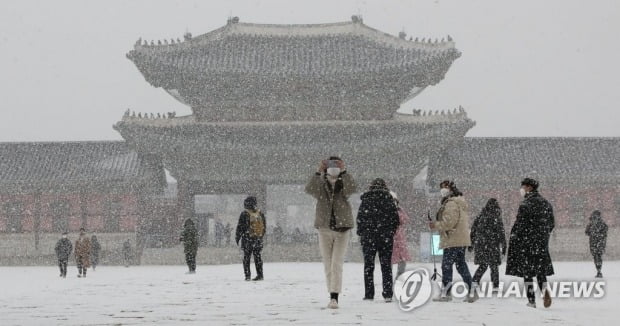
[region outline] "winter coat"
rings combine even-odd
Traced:
[[[516,219],[511,231],[509,243],[507,259],[506,274],[521,277],[534,277],[540,275],[544,275],[549,276],[554,274],[553,266],[549,252],[549,238],[555,223],[552,205],[546,200],[536,191],[533,191],[526,194],[524,200],[520,205]]]
[[[403,209],[399,207],[398,209],[399,221],[399,225],[394,236],[394,241],[392,259],[392,264],[394,264],[405,261],[410,261],[411,257],[408,251],[407,245],[407,241],[406,228],[409,223],[410,218],[407,214]]]
[[[393,242],[394,235],[399,225],[399,218],[397,208],[393,198],[388,190],[384,188],[372,189],[362,195],[357,217],[357,234],[364,239],[373,239],[384,242]]]
[[[469,225],[469,221],[468,206],[463,196],[456,196],[454,197],[450,197],[444,200],[437,214],[434,230],[438,230],[440,235],[440,240],[439,247],[443,249],[454,247],[467,247],[471,245]]]
[[[85,267],[90,267],[90,261],[91,243],[89,238],[84,237],[82,238],[78,238],[75,243],[75,253],[76,261],[80,264]]]
[[[592,255],[601,255],[605,252],[607,236],[608,226],[600,217],[592,219],[590,223],[586,226],[585,234],[589,236],[590,251]]]
[[[505,231],[501,217],[501,210],[484,210],[476,217],[472,226],[470,235],[471,241],[474,251],[474,263],[480,265],[501,265],[501,254],[502,250],[506,250],[507,245],[506,242]]]
[[[317,200],[316,207],[314,227],[318,229],[346,229],[354,227],[354,221],[352,213],[352,209],[348,199],[350,195],[356,192],[356,185],[352,176],[344,170],[339,176],[333,188],[325,176],[316,173],[310,178],[305,187],[305,192],[311,195]],[[335,225],[330,225],[332,214],[335,218]]]
[[[235,240],[238,246],[241,240],[241,246],[246,246],[252,241],[258,240],[262,240],[266,232],[267,227],[265,215],[259,210],[252,211],[248,210],[244,210],[240,215],[237,226],[236,231]],[[252,235],[251,224],[251,218],[253,217],[258,219],[262,222],[263,228],[262,235]]]
[[[66,238],[63,238],[59,239],[55,246],[55,252],[58,259],[59,260],[68,260],[69,257],[73,249],[73,246],[70,240]]]
[[[180,242],[182,240],[184,247],[184,253],[196,253],[198,248],[198,233],[197,229],[195,225],[191,220],[187,220],[184,225],[184,228],[181,234]]]

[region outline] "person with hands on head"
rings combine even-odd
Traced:
[[[353,177],[347,172],[345,163],[340,157],[332,156],[327,160],[323,160],[319,163],[318,170],[310,178],[305,187],[305,192],[317,199],[314,226],[318,231],[320,252],[322,257],[327,286],[330,297],[328,308],[337,310],[339,295],[342,289],[342,276],[344,257],[351,235],[350,230],[355,226],[349,198],[357,189]]]

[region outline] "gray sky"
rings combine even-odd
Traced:
[[[466,0],[382,1],[340,0],[282,1],[102,1],[2,1],[0,5],[0,141],[81,140],[122,139],[112,128],[127,108],[144,112],[165,112],[174,110],[179,115],[191,113],[190,109],[176,101],[162,90],[151,87],[125,55],[139,37],[150,40],[180,38],[186,30],[199,35],[224,25],[228,16],[239,16],[242,22],[265,23],[319,23],[349,21],[351,14],[362,14],[365,24],[391,34],[404,30],[411,36],[441,38],[451,34],[463,56],[456,60],[442,82],[429,88],[402,108],[449,109],[462,105],[477,124],[467,136],[620,136],[617,107],[620,103],[620,73],[618,32],[620,28],[620,4],[616,1],[571,1],[561,0],[529,1]]]

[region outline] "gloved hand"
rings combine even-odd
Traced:
[[[501,251],[502,255],[505,256],[506,254],[506,247],[503,247]]]
[[[473,252],[474,249],[473,246],[470,246],[467,248],[469,252]]]

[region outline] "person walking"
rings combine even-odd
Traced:
[[[436,216],[436,221],[429,222],[430,229],[439,231],[440,237],[439,247],[443,250],[442,264],[441,265],[443,275],[442,282],[443,287],[441,296],[432,300],[444,303],[452,300],[451,292],[453,275],[453,265],[456,264],[456,268],[469,290],[469,294],[466,301],[471,303],[477,300],[476,292],[472,290],[472,278],[465,260],[465,249],[471,245],[469,225],[469,220],[468,205],[464,198],[463,193],[458,189],[453,181],[445,180],[440,183],[441,205]]]
[[[100,255],[101,247],[100,243],[98,241],[97,236],[93,234],[91,237],[91,254],[90,258],[93,271],[95,271],[97,266],[99,263],[99,259]]]
[[[375,291],[374,286],[374,277],[375,259],[378,253],[382,276],[382,283],[383,287],[382,296],[386,302],[391,302],[393,298],[392,259],[394,239],[394,235],[399,225],[399,216],[395,201],[383,179],[377,178],[371,184],[368,191],[361,196],[361,203],[358,211],[357,220],[357,234],[360,238],[364,260],[364,273],[365,295],[363,300],[373,300]]]
[[[261,254],[263,247],[263,239],[267,229],[265,216],[257,207],[257,201],[256,197],[250,196],[244,200],[244,210],[240,215],[236,231],[236,236],[235,240],[238,246],[240,243],[243,250],[243,268],[246,281],[261,281],[264,279],[262,258]],[[251,256],[253,256],[257,275],[254,279],[251,279],[251,273],[250,266]]]
[[[224,237],[226,241],[226,246],[228,247],[230,246],[232,230],[232,227],[230,223],[227,223],[224,229]]]
[[[316,199],[316,205],[314,227],[318,230],[319,246],[323,262],[327,288],[330,295],[328,308],[337,310],[339,295],[342,289],[342,276],[344,257],[351,235],[350,231],[354,226],[354,222],[349,197],[357,191],[354,179],[346,170],[345,162],[338,157],[333,156],[326,160],[322,160],[316,173],[311,176],[305,187],[305,192]]]
[[[186,263],[189,269],[188,274],[195,274],[196,270],[196,260],[198,245],[198,232],[196,227],[194,223],[190,217],[184,223],[184,227],[179,241],[183,242]]]
[[[122,253],[125,267],[129,267],[131,264],[132,259],[133,255],[133,251],[130,240],[128,238],[123,244],[122,249]]]
[[[68,261],[69,257],[73,250],[73,246],[71,242],[68,238],[67,232],[63,232],[61,238],[57,242],[54,249],[58,260],[58,264],[60,269],[60,277],[66,278]]]
[[[397,207],[399,219],[399,224],[395,234],[394,235],[394,240],[393,251],[391,261],[392,264],[397,264],[397,273],[395,278],[398,278],[405,270],[407,262],[411,260],[407,245],[407,227],[409,224],[410,219],[406,212],[400,205],[399,200],[395,192],[390,192],[394,200]]]
[[[509,242],[507,258],[506,275],[523,277],[527,288],[528,307],[536,308],[533,278],[536,277],[539,289],[543,292],[543,303],[546,308],[550,306],[552,302],[549,291],[545,288],[548,276],[553,275],[554,271],[549,251],[549,237],[555,226],[555,222],[552,205],[538,192],[539,183],[531,178],[524,178],[521,183],[520,193],[524,198],[519,207],[515,222],[511,230]]]
[[[589,238],[589,243],[590,251],[593,257],[595,266],[597,271],[596,278],[602,278],[602,265],[603,263],[602,256],[605,252],[607,239],[608,227],[601,217],[601,212],[595,209],[590,216],[590,221],[586,228],[585,233]]]
[[[481,212],[475,219],[472,226],[470,236],[472,246],[468,247],[470,251],[474,250],[474,263],[479,266],[473,277],[473,284],[474,288],[479,285],[481,278],[488,268],[490,269],[492,284],[495,291],[499,290],[499,266],[501,263],[501,256],[506,254],[507,247],[504,227],[501,215],[501,209],[496,198],[490,198]]]
[[[78,271],[78,278],[84,277],[85,279],[87,273],[87,269],[90,265],[91,244],[90,240],[87,236],[84,228],[81,228],[79,237],[75,243],[75,255]]]

